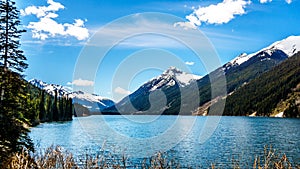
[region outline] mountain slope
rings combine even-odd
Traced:
[[[201,76],[193,75],[194,74],[189,74],[178,69],[174,67],[171,67],[168,69],[159,76],[155,78],[152,79],[144,84],[150,91],[155,91],[153,90],[159,89],[164,86],[174,86],[176,82],[180,87],[184,87],[197,80],[201,79]]]
[[[44,90],[48,93],[54,96],[56,91],[57,91],[59,97],[67,96],[68,97],[73,99],[73,103],[77,103],[86,108],[89,110],[89,114],[84,113],[87,115],[100,112],[104,109],[113,105],[115,103],[111,100],[94,94],[90,94],[85,92],[79,91],[74,91],[74,93],[71,89],[64,86],[53,84],[49,84],[40,80],[34,79],[33,79],[29,81],[32,85]]]
[[[280,41],[276,42],[269,46],[259,51],[252,54],[242,54],[226,64],[200,79],[196,80],[199,90],[199,96],[195,96],[197,92],[188,89],[192,86],[188,84],[183,86],[178,82],[174,84],[172,80],[175,80],[172,76],[167,80],[160,82],[156,80],[144,84],[136,91],[116,104],[119,111],[126,113],[141,114],[139,113],[148,114],[154,114],[159,112],[163,112],[163,114],[177,114],[183,108],[185,114],[191,114],[197,109],[189,105],[194,105],[194,97],[199,97],[200,99],[198,106],[200,106],[207,104],[212,100],[217,98],[211,98],[211,81],[216,85],[220,85],[222,81],[218,77],[225,74],[227,82],[227,92],[230,93],[262,74],[272,69],[272,68],[288,58],[292,54],[300,50],[300,36],[292,36]],[[149,109],[152,108],[149,100],[151,95],[152,105],[159,105],[166,102],[165,107],[161,107],[156,110]],[[157,90],[151,90],[153,85],[159,87],[166,97],[162,97]],[[106,112],[116,112],[117,108],[113,106],[104,110]],[[217,95],[222,96],[221,91],[216,91]],[[182,104],[182,98],[188,102]],[[185,92],[180,92],[180,90],[184,90]]]
[[[65,87],[60,85],[53,84],[49,84],[40,80],[36,79],[32,79],[28,81],[28,82],[34,86],[44,90],[48,93],[54,96],[55,94],[55,90],[56,92],[57,90],[58,96],[63,97],[61,96],[67,95],[71,93],[71,89]]]
[[[21,117],[26,119],[26,121],[30,122],[29,126],[35,126],[42,122],[63,121],[67,121],[72,120],[73,111],[72,98],[62,98],[58,99],[54,97],[55,93],[53,95],[49,94],[44,90],[40,88],[33,85],[27,81],[21,76],[13,71],[7,70],[5,73],[11,78],[9,84],[5,84],[11,86],[9,87],[21,85],[23,90],[16,90],[16,94],[14,99],[20,103],[16,109],[17,110],[24,110],[19,112]],[[3,71],[3,68],[0,64],[0,75]]]
[[[254,56],[261,52],[264,52],[270,55],[277,50],[279,50],[283,52],[289,57],[293,56],[295,54],[300,51],[300,36],[290,36],[280,41],[275,42],[269,46],[257,52],[250,54],[243,53],[231,61],[230,60],[229,64],[236,65],[240,65],[248,60]]]
[[[114,105],[114,102],[112,100],[93,94],[86,93],[81,91],[75,91],[77,92],[72,92],[70,93],[70,97],[73,98],[73,102],[81,105],[84,107],[86,107],[90,112],[90,114],[93,114],[101,112],[104,109],[113,105]]]
[[[248,83],[237,90],[232,94],[227,97],[226,104],[223,115],[237,116],[235,115],[242,116],[249,115],[253,113],[257,116],[270,116],[278,109],[284,112],[283,116],[292,117],[300,117],[300,52],[273,68],[269,71],[261,75]]]
[[[104,110],[104,112],[120,112],[123,114],[161,114],[159,113],[168,114],[177,114],[180,110],[180,104],[178,107],[177,103],[178,97],[180,100],[180,89],[186,88],[192,83],[194,83],[201,78],[200,76],[189,74],[178,69],[174,67],[171,67],[157,77],[152,79],[144,84],[137,90],[128,96],[123,99],[114,106],[111,107]],[[150,105],[150,99],[149,101],[150,94],[153,99]],[[164,92],[165,97],[161,95],[161,92]],[[162,103],[166,103],[166,105],[162,105]]]

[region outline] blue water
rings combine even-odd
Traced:
[[[247,166],[246,162],[253,162],[256,155],[262,155],[264,150],[264,145],[271,145],[276,151],[285,153],[292,163],[300,163],[300,119],[252,117],[206,117],[184,116],[91,116],[74,118],[73,121],[60,123],[45,123],[31,129],[30,135],[36,145],[37,149],[43,149],[53,145],[59,145],[68,150],[78,157],[87,153],[94,154],[102,150],[115,154],[124,154],[129,157],[129,162],[133,165],[142,158],[152,156],[158,151],[167,152],[169,159],[174,159],[180,162],[181,166],[204,167],[208,166],[213,163],[225,168],[231,165],[233,158],[238,160]]]

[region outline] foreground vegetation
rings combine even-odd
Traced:
[[[59,146],[54,147],[52,146],[42,152],[34,153],[30,153],[24,149],[22,152],[16,153],[8,160],[4,163],[4,167],[9,169],[24,168],[38,168],[40,169],[57,168],[71,169],[78,168],[88,169],[93,168],[135,168],[152,169],[175,168],[201,168],[201,166],[181,166],[179,162],[173,159],[169,159],[166,153],[156,153],[153,157],[147,158],[139,162],[138,164],[130,165],[129,159],[126,156],[116,157],[110,154],[100,154],[93,156],[87,154],[80,158],[76,158],[69,152],[63,149]],[[278,153],[276,150],[271,147],[265,146],[263,154],[254,158],[254,161],[250,161],[248,166],[242,166],[242,162],[232,159],[230,168],[238,169],[241,168],[266,169],[270,168],[275,169],[290,169],[295,168],[300,169],[300,165],[291,163],[285,154]],[[217,164],[212,164],[208,167],[212,169],[221,168]]]

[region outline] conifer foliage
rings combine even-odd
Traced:
[[[236,90],[233,94],[229,95],[226,99],[226,105],[224,109],[223,115],[234,116],[242,116],[249,115],[255,112],[257,116],[270,116],[280,102],[285,100],[290,97],[288,105],[287,103],[287,108],[284,112],[284,117],[300,117],[300,112],[298,100],[299,90],[300,78],[300,52],[299,52],[269,71],[265,73]]]
[[[0,122],[1,126],[0,131],[0,163],[11,154],[18,151],[24,147],[32,150],[32,142],[28,135],[28,122],[23,114],[26,110],[22,104],[26,97],[25,88],[26,84],[21,82],[22,77],[21,73],[27,68],[26,59],[19,47],[20,47],[20,39],[21,33],[25,32],[25,30],[19,29],[20,22],[19,17],[19,11],[17,10],[15,2],[8,0],[1,0],[0,7],[0,25],[1,29],[0,34],[0,64],[1,68],[0,83]]]
[[[4,68],[9,68],[14,71],[19,72],[23,72],[27,67],[26,58],[23,54],[23,51],[19,49],[20,45],[20,41],[21,33],[25,32],[25,30],[21,29],[19,29],[20,23],[19,16],[19,12],[16,7],[15,2],[14,2],[10,0],[1,0],[0,9],[1,13],[0,18],[0,23],[1,31],[0,35],[1,37],[0,41],[1,47],[1,52],[0,56],[3,63]]]

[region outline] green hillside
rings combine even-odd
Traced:
[[[236,90],[233,94],[229,95],[226,99],[226,104],[223,115],[238,116],[242,116],[249,115],[253,113],[257,116],[270,116],[275,113],[280,111],[284,111],[284,116],[289,117],[300,117],[299,105],[300,77],[300,53],[296,54],[280,64],[276,66],[269,71],[259,76],[245,85]]]
[[[25,80],[18,74],[14,72],[10,71],[6,71],[6,74],[9,74],[10,80],[8,87],[19,89],[16,87],[20,85],[22,90],[15,91],[19,93],[20,97],[13,96],[9,99],[15,99],[19,102],[18,106],[20,106],[18,109],[23,110],[20,115],[27,119],[29,123],[29,125],[34,126],[41,122],[62,121],[72,120],[72,111],[73,113],[72,99],[67,96],[62,97],[58,97],[57,94],[53,96],[47,93],[47,92],[32,85]],[[3,67],[0,67],[0,74],[4,73],[3,72]],[[0,85],[2,84],[0,81]],[[18,107],[14,107],[17,109]]]

